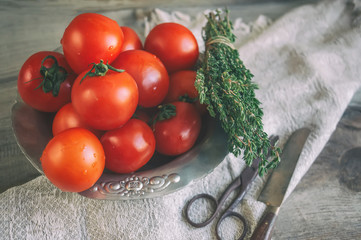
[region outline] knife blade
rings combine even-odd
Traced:
[[[311,131],[305,127],[297,130],[290,136],[283,149],[281,156],[281,162],[277,168],[273,170],[273,171],[257,200],[263,202],[268,206],[262,219],[253,233],[251,240],[267,239],[271,239],[272,232],[277,215],[278,215],[279,209],[284,200],[291,179],[305,143]]]

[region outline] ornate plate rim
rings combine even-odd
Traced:
[[[116,200],[140,199],[158,197],[177,191],[193,182],[211,173],[223,160],[228,153],[225,134],[219,123],[213,118],[207,116],[207,130],[199,143],[186,153],[177,157],[170,162],[153,169],[137,171],[129,174],[119,174],[104,172],[100,178],[92,187],[85,191],[78,193],[82,196],[95,199]],[[47,142],[51,137],[51,129],[49,133],[49,113],[42,113],[31,108],[21,101],[16,100],[11,109],[11,115],[12,129],[18,145],[25,156],[36,169],[43,175],[40,160],[41,153]],[[22,121],[23,117],[27,118],[26,124]]]

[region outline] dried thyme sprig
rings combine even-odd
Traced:
[[[232,32],[233,28],[226,9],[224,12],[218,10],[210,13],[207,17],[208,21],[203,30],[203,38],[206,44],[206,48],[203,59],[197,71],[197,75],[195,85],[199,93],[200,102],[208,105],[208,109],[211,116],[218,117],[223,128],[228,136],[228,143],[229,151],[236,156],[240,155],[243,149],[244,153],[243,158],[247,165],[251,165],[254,159],[258,157],[262,159],[258,167],[261,177],[268,169],[276,167],[280,160],[279,154],[281,149],[274,147],[272,148],[270,161],[266,158],[270,143],[267,135],[263,130],[263,124],[262,120],[263,112],[260,107],[260,103],[255,96],[255,90],[259,87],[251,81],[253,76],[240,59],[238,51],[234,48],[232,43],[235,41],[235,36]],[[222,13],[226,14],[223,18]]]

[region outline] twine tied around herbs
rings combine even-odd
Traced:
[[[206,47],[207,48],[212,47],[210,46],[216,43],[220,43],[228,46],[232,49],[234,50],[236,49],[230,40],[230,39],[224,36],[219,36],[211,38],[205,43]]]

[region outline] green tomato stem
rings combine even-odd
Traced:
[[[53,56],[52,55],[48,55],[42,60],[40,70],[41,78],[43,79],[42,81],[34,90],[41,88],[45,93],[52,92],[52,93],[54,97],[58,96],[60,89],[61,83],[65,81],[68,75],[67,71],[61,66],[59,66],[57,59]],[[44,66],[45,61],[49,59],[51,59],[55,62],[48,68]],[[29,82],[35,80],[34,78],[33,80],[27,81]]]
[[[81,80],[80,83],[87,77],[101,76],[105,76],[109,69],[113,71],[119,72],[120,73],[126,71],[122,69],[117,69],[108,64],[107,62],[105,65],[103,60],[100,60],[100,63],[96,64],[97,63],[92,63],[93,66],[92,67],[89,72],[86,73]],[[93,71],[94,69],[94,73]]]

